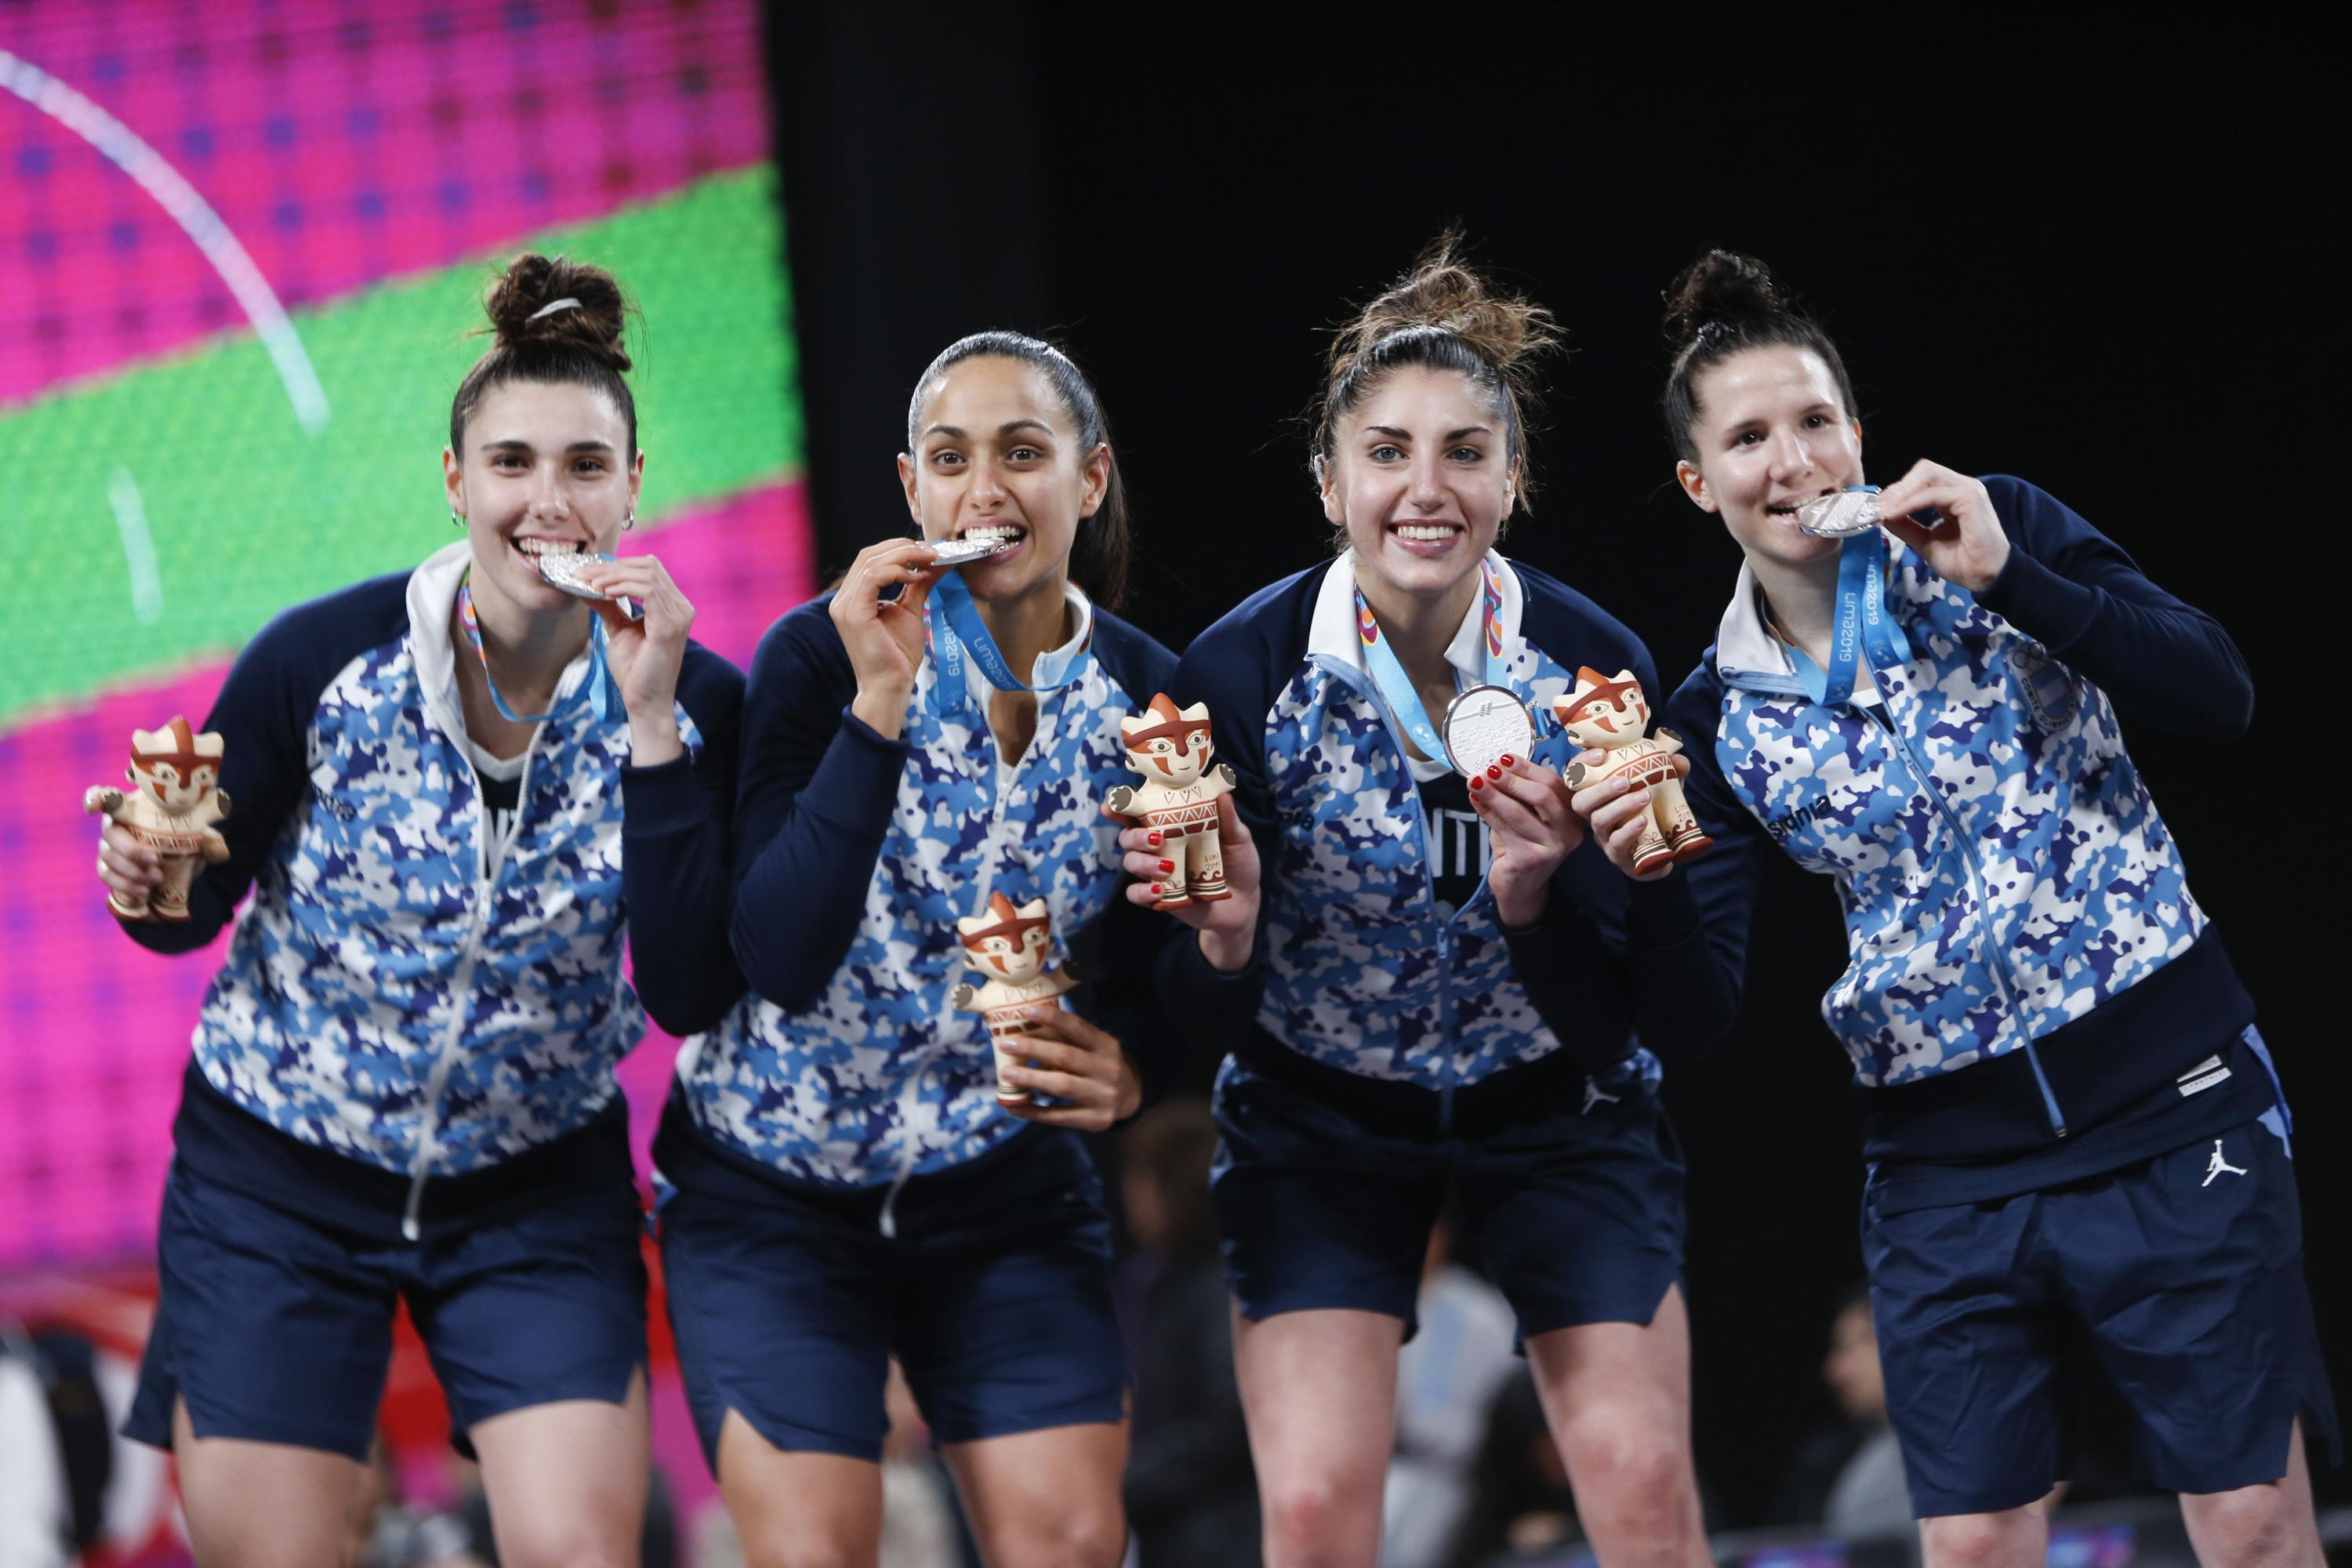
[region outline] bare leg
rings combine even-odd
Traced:
[[[508,1568],[635,1568],[638,1561],[649,1467],[646,1384],[642,1368],[632,1376],[623,1404],[572,1399],[526,1407],[478,1423],[467,1433],[478,1455],[500,1563]]]
[[[1074,1425],[948,1446],[941,1449],[969,1515],[985,1564],[997,1568],[1116,1568],[1125,1553],[1127,1533],[1119,1489],[1129,1445],[1125,1423]]]
[[[195,1436],[184,1400],[174,1405],[173,1439],[181,1496],[198,1568],[314,1568],[340,1561],[350,1518],[366,1468],[343,1455],[289,1445]]]
[[[1330,1309],[1281,1314],[1253,1323],[1235,1315],[1236,1369],[1261,1497],[1265,1568],[1373,1568],[1379,1554],[1383,1483],[1393,1439],[1396,1374],[1404,1323],[1397,1318],[1356,1310]]]
[[[2281,1479],[2218,1493],[2181,1494],[2180,1502],[2188,1532],[2201,1568],[2319,1568],[2325,1558],[2317,1532],[2302,1428],[2298,1420],[2290,1437],[2286,1473]]]
[[[1673,1287],[1649,1325],[1607,1322],[1555,1330],[1526,1342],[1546,1418],[1570,1479],[1579,1514],[1597,1555],[1611,1568],[1706,1568],[1710,1563],[1696,1491],[1691,1448],[1688,1321],[1678,1287]]]
[[[730,1410],[724,1418],[719,1447],[719,1478],[723,1497],[738,1531],[747,1568],[872,1568],[878,1559],[882,1517],[881,1472],[875,1462],[826,1453],[782,1450],[767,1442],[739,1412]]]
[[[2032,1503],[1995,1512],[1938,1516],[1920,1520],[1924,1568],[2043,1568],[2048,1554],[2049,1514],[2058,1494],[2056,1490]]]

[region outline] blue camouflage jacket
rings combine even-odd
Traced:
[[[649,873],[665,852],[720,867],[740,677],[721,658],[689,646],[677,716],[689,756],[657,769],[628,768],[628,722],[615,695],[601,720],[582,688],[592,668],[585,654],[563,675],[557,714],[535,731],[500,853],[466,747],[449,622],[469,549],[459,541],[408,574],[371,580],[280,615],[242,651],[205,725],[224,735],[228,858],[198,878],[187,923],[128,925],[133,938],[159,952],[187,952],[207,943],[253,889],[194,1028],[192,1099],[181,1120],[182,1153],[226,1181],[276,1165],[264,1145],[208,1108],[215,1096],[288,1140],[410,1179],[410,1220],[425,1177],[472,1175],[589,1125],[615,1102],[614,1064],[643,1035],[644,1012],[622,969],[625,911],[639,878],[624,870],[625,815],[646,834]],[[703,910],[673,909],[636,954],[655,1015],[673,1029],[704,1025],[709,996],[730,986],[707,955],[724,952],[723,881]],[[693,884],[674,874],[646,885],[656,897]]]
[[[829,595],[786,615],[765,635],[748,677],[738,821],[731,945],[752,990],[680,1056],[677,1090],[701,1141],[778,1176],[835,1187],[868,1187],[953,1169],[1032,1129],[997,1104],[992,1051],[978,1013],[954,1008],[949,994],[969,977],[954,927],[1000,890],[1017,904],[1043,896],[1050,905],[1051,964],[1073,963],[1083,983],[1071,1004],[1119,1037],[1151,1095],[1163,1073],[1157,1035],[1146,1019],[1152,955],[1173,925],[1118,897],[1123,879],[1115,823],[1098,811],[1108,790],[1133,782],[1118,723],[1170,685],[1175,660],[1163,647],[1070,589],[1077,629],[1055,662],[1087,650],[1082,671],[1066,686],[1039,693],[1035,734],[1016,764],[1001,763],[969,660],[944,675],[936,658],[924,660],[898,740],[886,739],[847,711],[857,680],[828,614]],[[664,1173],[688,1187],[688,1150],[664,1151]]]
[[[1983,480],[2013,547],[2001,576],[1979,595],[1940,577],[1916,554],[1887,535],[1886,607],[1909,641],[1909,660],[1869,672],[1870,689],[1853,701],[1811,701],[1763,618],[1746,567],[1714,645],[1669,705],[1666,718],[1692,742],[1691,801],[1729,862],[1769,843],[1804,868],[1834,878],[1846,917],[1850,963],[1822,998],[1822,1016],[1854,1063],[1872,1158],[1969,1160],[2005,1155],[2079,1133],[2228,1046],[2252,1022],[2252,1005],[2188,886],[2180,856],[2123,743],[2117,706],[2149,726],[2212,739],[2242,734],[2251,718],[2252,687],[2239,652],[2216,622],[2151,584],[2121,549],[2054,499],[2021,480],[1995,475]],[[1722,881],[1709,913],[1735,977],[1755,882]]]
[[[1622,877],[1590,842],[1562,862],[1546,916],[1524,931],[1503,928],[1485,884],[1448,921],[1433,898],[1422,804],[1397,724],[1362,664],[1353,605],[1352,553],[1263,589],[1201,636],[1178,668],[1178,700],[1209,701],[1217,756],[1237,772],[1236,805],[1258,845],[1265,884],[1259,936],[1250,966],[1238,976],[1219,975],[1189,940],[1171,946],[1164,993],[1213,1038],[1286,1050],[1353,1076],[1433,1090],[1446,1108],[1456,1091],[1567,1049],[1586,1074],[1657,1073],[1635,1032],[1704,1044],[1729,1023],[1732,989],[1706,957],[1689,874],[1642,885]],[[1550,720],[1550,699],[1573,688],[1575,668],[1633,668],[1647,690],[1656,689],[1654,668],[1641,641],[1582,595],[1534,570],[1495,555],[1505,592],[1497,616],[1509,683],[1537,716],[1536,761],[1561,770],[1579,749]],[[1475,643],[1479,613],[1475,605],[1456,647]]]

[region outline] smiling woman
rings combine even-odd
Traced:
[[[678,1194],[664,1209],[664,1260],[680,1361],[699,1432],[752,1565],[876,1560],[887,1363],[899,1359],[992,1563],[1114,1564],[1121,1558],[1126,1363],[1108,1291],[1108,1227],[1097,1179],[1076,1134],[1134,1117],[1164,1071],[1149,1000],[1160,930],[1118,893],[1117,834],[1097,804],[1130,776],[1118,721],[1171,687],[1173,658],[1106,609],[1125,579],[1129,530],[1116,459],[1094,388],[1060,350],[1011,332],[961,339],[918,378],[898,474],[918,534],[866,548],[832,595],[785,615],[762,640],[747,688],[732,944],[755,991],[682,1062],[655,1155]],[[1072,1012],[1047,996],[1008,1046],[1004,1101],[988,1026],[950,1001],[965,971],[956,922],[993,910],[1040,918],[1054,967],[1092,947]]]
[[[601,555],[626,525],[641,474],[615,282],[598,268],[525,255],[494,280],[487,301],[498,341],[459,388],[443,468],[453,515],[468,531],[410,573],[369,581],[281,615],[243,651],[205,726],[226,738],[226,857],[196,884],[184,923],[124,927],[145,947],[181,953],[205,945],[254,889],[198,1023],[160,1233],[161,1300],[129,1430],[175,1450],[191,1536],[202,1564],[331,1561],[362,1477],[387,1366],[394,1297],[406,1298],[444,1384],[460,1447],[478,1455],[506,1559],[609,1564],[634,1560],[646,1476],[646,1356],[639,1214],[614,1065],[644,1031],[644,1008],[621,973],[625,933],[654,1015],[679,1035],[705,1026],[742,987],[724,949],[724,860],[740,677],[686,638],[693,610],[650,556],[581,567],[593,605],[541,578],[547,551]],[[155,858],[110,826],[100,860],[110,890],[134,896],[155,881]]]
[[[1889,1406],[1929,1565],[2042,1563],[2048,1554],[2047,1494],[2068,1465],[2064,1391],[2093,1355],[2129,1405],[2135,1452],[2149,1479],[2177,1491],[2200,1561],[2320,1560],[2303,1438],[2340,1434],[2305,1293],[2287,1111],[2248,994],[2188,882],[2179,853],[2126,751],[2122,724],[2224,748],[2246,731],[2253,694],[2242,658],[2219,623],[2147,580],[2123,549],[2053,496],[2015,477],[1972,477],[1922,460],[1876,496],[1875,516],[1839,538],[1807,531],[1808,503],[1864,483],[1863,428],[1837,347],[1753,258],[1712,250],[1675,279],[1666,325],[1676,353],[1663,403],[1681,489],[1739,543],[1745,561],[1712,646],[1667,707],[1691,745],[1690,800],[1729,865],[1773,849],[1835,882],[1852,956],[1821,1008],[1853,1065],[1869,1165],[1862,1232]],[[1743,875],[1710,917],[1727,977],[1738,981],[1756,885]],[[1613,826],[1631,805],[1580,789],[1575,803],[1622,865]]]
[[[1223,1140],[1213,1195],[1239,1317],[1235,1352],[1273,1563],[1372,1564],[1378,1554],[1400,1341],[1412,1324],[1431,1226],[1453,1185],[1513,1309],[1591,1539],[1604,1561],[1706,1562],[1689,1447],[1680,1158],[1655,1099],[1659,1065],[1634,1035],[1703,1033],[1728,1023],[1727,987],[1705,971],[1688,874],[1635,884],[1618,878],[1584,837],[1558,772],[1576,748],[1556,733],[1461,775],[1430,716],[1444,711],[1525,713],[1573,684],[1574,667],[1629,668],[1655,690],[1654,667],[1638,639],[1578,593],[1496,552],[1506,520],[1527,498],[1526,419],[1531,357],[1554,340],[1543,310],[1496,293],[1445,239],[1341,331],[1334,344],[1311,455],[1319,499],[1344,547],[1338,560],[1261,590],[1202,636],[1179,667],[1177,691],[1206,699],[1265,876],[1182,916],[1198,930],[1170,963],[1170,1005],[1192,1037],[1238,1042],[1219,1076],[1214,1107]]]

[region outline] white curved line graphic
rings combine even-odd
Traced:
[[[326,395],[290,320],[263,275],[222,219],[189,183],[142,138],[86,96],[9,51],[0,48],[0,86],[81,136],[151,195],[190,237],[236,297],[271,358],[303,429],[315,437],[331,418]]]

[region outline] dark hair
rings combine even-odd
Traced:
[[[1066,353],[1048,342],[1013,331],[998,330],[970,334],[942,351],[918,378],[908,410],[907,450],[914,452],[921,405],[950,369],[966,360],[985,355],[1009,359],[1044,370],[1076,426],[1081,456],[1099,446],[1108,448],[1109,474],[1103,499],[1096,511],[1081,519],[1069,558],[1069,574],[1095,603],[1115,611],[1124,601],[1131,552],[1131,516],[1108,423],[1093,384]]]
[[[623,376],[633,363],[623,344],[625,317],[632,309],[613,274],[597,266],[528,252],[515,257],[488,285],[482,301],[497,342],[469,370],[454,396],[450,422],[450,447],[462,455],[464,428],[483,396],[495,387],[512,382],[577,384],[604,393],[619,410],[627,430],[627,461],[635,461],[636,424],[634,398]]]
[[[1848,371],[1829,335],[1776,281],[1763,262],[1736,252],[1711,248],[1684,270],[1665,294],[1664,328],[1675,354],[1662,402],[1670,441],[1681,459],[1695,460],[1698,450],[1690,432],[1699,415],[1695,384],[1700,373],[1748,349],[1778,345],[1812,351],[1830,369],[1849,417],[1856,416],[1856,401]]]
[[[1337,331],[1328,352],[1325,384],[1311,440],[1314,456],[1327,462],[1335,455],[1338,424],[1392,371],[1415,364],[1460,373],[1493,404],[1506,426],[1506,458],[1520,464],[1517,493],[1524,503],[1534,490],[1525,458],[1527,416],[1537,405],[1529,360],[1560,342],[1550,312],[1520,298],[1501,296],[1462,258],[1463,240],[1450,230],[1425,247],[1410,269]]]

